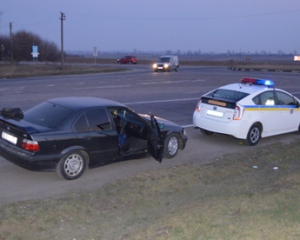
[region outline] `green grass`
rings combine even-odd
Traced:
[[[288,144],[279,143],[259,148],[252,148],[245,153],[229,154],[214,160],[209,164],[201,166],[185,165],[168,169],[142,173],[129,178],[111,183],[96,191],[85,193],[75,192],[62,198],[49,198],[42,200],[33,200],[0,206],[0,239],[124,239],[188,239],[273,239],[300,239],[300,210],[299,205],[300,191],[300,163],[299,159],[300,141],[296,141]]]

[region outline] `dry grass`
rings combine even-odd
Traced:
[[[110,72],[123,71],[127,69],[118,68],[118,66],[114,67],[102,66],[92,64],[86,65],[66,64],[65,63],[62,70],[60,64],[50,63],[41,63],[37,64],[0,64],[0,79],[11,78],[35,77],[43,76],[64,75],[84,74],[99,73]]]
[[[0,239],[150,239],[247,239],[300,239],[300,210],[298,200],[300,196],[300,163],[299,159],[300,141],[287,144],[276,144],[239,154],[229,154],[215,160],[210,164],[198,167],[189,165],[139,174],[128,179],[109,184],[97,191],[86,193],[74,193],[58,199],[50,198],[43,200],[35,200],[0,206]]]

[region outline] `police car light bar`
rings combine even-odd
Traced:
[[[270,80],[261,79],[253,78],[242,78],[241,81],[241,83],[248,83],[256,85],[261,85],[270,87],[274,87],[274,82]]]

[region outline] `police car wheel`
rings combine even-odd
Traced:
[[[205,135],[211,135],[214,133],[212,132],[204,129],[200,129],[201,133]]]
[[[261,137],[261,128],[258,124],[254,124],[250,129],[247,136],[247,140],[249,145],[252,146],[256,145],[259,141]]]

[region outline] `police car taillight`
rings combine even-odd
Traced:
[[[195,111],[198,112],[200,112],[200,106],[202,101],[203,100],[199,99],[197,104],[196,107]]]
[[[238,106],[236,106],[234,112],[233,116],[233,120],[240,120],[242,116],[243,112],[241,108]]]
[[[270,87],[274,87],[274,82],[270,80],[263,79],[251,78],[242,78],[241,81],[241,83],[247,83],[257,85],[267,86]]]

